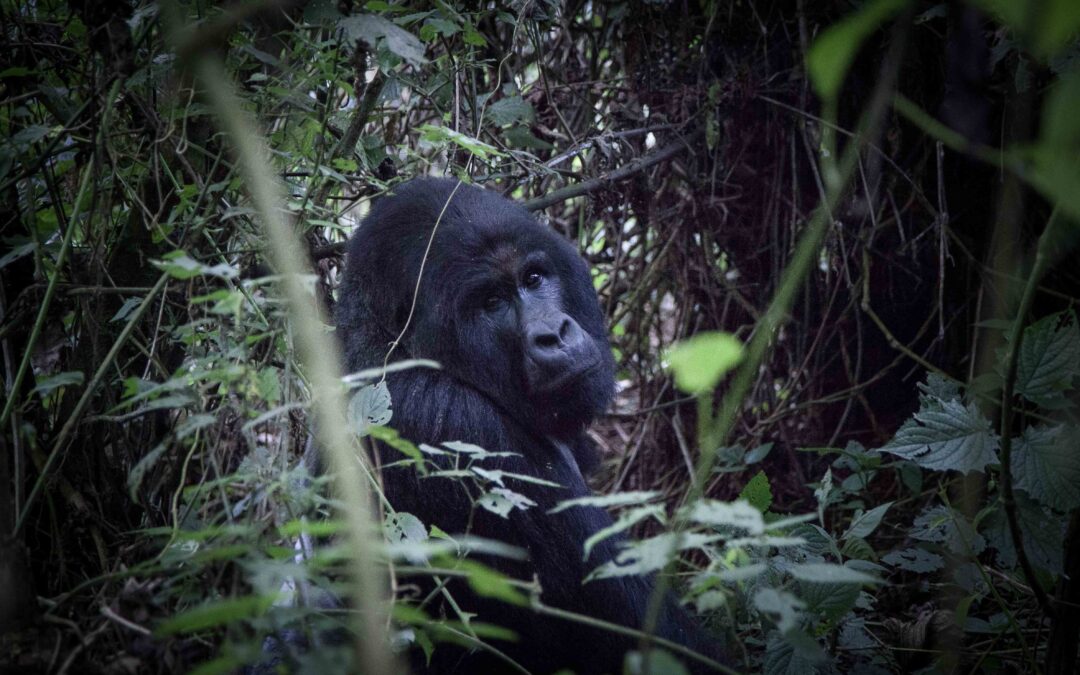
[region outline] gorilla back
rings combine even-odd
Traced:
[[[633,628],[642,626],[653,580],[635,576],[582,583],[589,570],[614,558],[619,539],[607,538],[583,559],[583,541],[613,522],[604,510],[586,507],[548,513],[559,501],[591,494],[581,473],[594,454],[584,428],[607,407],[613,394],[614,366],[601,312],[586,265],[571,244],[536,222],[523,208],[491,192],[444,179],[418,179],[396,187],[391,195],[378,200],[352,239],[338,301],[338,331],[350,372],[383,365],[391,342],[405,331],[392,359],[423,358],[437,360],[443,369],[410,369],[387,376],[393,407],[391,425],[407,440],[432,445],[458,440],[507,455],[485,460],[484,468],[532,477],[536,482],[507,479],[508,487],[536,503],[528,509],[512,509],[507,519],[477,507],[469,487],[456,480],[420,477],[412,467],[398,465],[383,469],[384,490],[393,507],[451,534],[471,534],[500,540],[528,551],[528,560],[484,559],[508,575],[527,581],[538,579],[544,604]],[[492,643],[503,654],[535,674],[570,668],[579,673],[621,672],[623,655],[635,640],[474,595],[451,581],[450,590],[463,611],[477,614],[477,620],[510,628],[520,640]],[[499,672],[511,669],[506,659],[485,650],[468,651],[439,645],[428,670],[440,672]],[[719,656],[716,646],[671,599],[666,600],[657,633],[710,656]],[[384,466],[402,458],[395,450],[379,447]]]

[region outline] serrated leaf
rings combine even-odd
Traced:
[[[806,56],[808,74],[819,96],[824,99],[833,99],[838,95],[844,79],[855,56],[864,41],[883,23],[897,13],[907,4],[906,0],[870,0],[854,13],[829,27],[812,44]]]
[[[392,543],[404,541],[421,542],[428,540],[427,529],[420,519],[409,513],[400,511],[388,515],[384,521],[384,529],[387,540]]]
[[[763,513],[772,505],[773,497],[769,481],[764,471],[760,471],[754,475],[739,494],[738,499],[744,500],[759,511]]]
[[[1067,311],[1045,317],[1024,329],[1024,336],[1019,353],[1015,391],[1030,401],[1046,408],[1058,408],[1067,402],[1064,393],[1072,388],[1073,383],[1080,374],[1080,328],[1073,312]]]
[[[695,394],[710,390],[718,384],[722,377],[739,363],[743,356],[742,343],[731,334],[712,331],[700,333],[673,346],[665,355],[664,360],[673,372],[676,385],[682,391]]]
[[[338,25],[351,40],[361,40],[374,49],[382,37],[388,50],[414,66],[420,66],[427,62],[424,56],[424,47],[420,40],[391,21],[380,16],[369,14],[361,14],[342,19]]]
[[[760,589],[754,594],[752,602],[756,609],[767,616],[777,627],[781,633],[785,633],[797,627],[799,616],[805,605],[799,598],[788,592],[766,587]]]
[[[1032,564],[1053,574],[1061,574],[1063,565],[1063,545],[1066,524],[1064,517],[1041,506],[1021,492],[1016,492],[1016,511],[1025,550]],[[1004,568],[1015,568],[1017,564],[1015,549],[1004,513],[999,504],[992,513],[982,521],[982,529],[991,545],[998,553],[998,562]]]
[[[1076,433],[1070,433],[1062,426],[1040,426],[1026,428],[1021,437],[1014,440],[1012,468],[1016,488],[1024,491],[1038,502],[1067,513],[1080,505],[1080,439]]]
[[[672,556],[683,550],[703,547],[719,539],[719,535],[707,535],[696,533],[684,533],[680,535],[673,533],[665,533],[640,541],[626,543],[615,559],[596,568],[586,578],[586,582],[598,579],[645,574],[651,573],[663,568]]]
[[[909,548],[904,550],[891,552],[882,557],[882,561],[896,568],[917,573],[925,573],[944,568],[944,560],[942,556],[920,548]]]
[[[985,540],[963,516],[943,505],[936,505],[923,511],[915,520],[908,535],[917,540],[944,544],[951,550],[960,554],[980,554],[985,548]]]
[[[859,515],[854,519],[846,532],[842,535],[841,539],[856,538],[864,538],[870,535],[878,526],[886,513],[893,502],[887,502]]]
[[[745,531],[749,535],[762,535],[765,530],[765,524],[761,511],[745,501],[738,501],[730,503],[707,499],[703,499],[690,506],[689,518],[696,523],[713,526],[723,526]]]
[[[973,403],[965,407],[959,400],[942,401],[933,397],[925,397],[922,409],[902,425],[892,440],[880,449],[912,461],[922,467],[939,471],[952,470],[967,473],[984,470],[986,466],[997,462],[998,438],[989,422]]]
[[[370,427],[386,425],[392,419],[392,409],[389,389],[384,380],[372,385],[366,385],[356,390],[349,401],[348,412],[348,418],[354,432],[359,436],[366,436],[370,431]]]

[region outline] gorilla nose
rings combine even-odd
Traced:
[[[526,347],[530,360],[545,373],[547,377],[557,376],[572,368],[576,359],[579,355],[584,337],[584,333],[576,322],[566,315],[555,317],[546,317],[541,320],[532,322],[526,329]]]
[[[550,323],[543,325],[530,327],[528,338],[531,347],[535,350],[549,350],[564,347],[571,332],[572,321],[568,317],[564,317],[555,326]]]

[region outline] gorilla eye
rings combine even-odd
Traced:
[[[488,312],[493,312],[497,311],[501,308],[503,301],[502,297],[495,295],[490,295],[483,300],[483,309]]]
[[[543,275],[537,272],[529,272],[525,278],[525,286],[530,289],[535,289],[539,287],[543,281]]]

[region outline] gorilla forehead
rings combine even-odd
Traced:
[[[432,249],[435,266],[451,269],[479,263],[499,272],[508,272],[516,268],[527,254],[541,251],[555,255],[560,246],[565,244],[558,235],[536,221],[527,210],[494,192],[466,184],[458,186],[455,179],[420,178],[394,188],[392,197],[378,200],[373,208],[372,216],[378,213],[381,217],[368,219],[390,225],[394,231],[385,233],[403,242],[425,240],[431,235],[432,226],[439,222]],[[399,213],[408,213],[408,218],[393,217]]]

